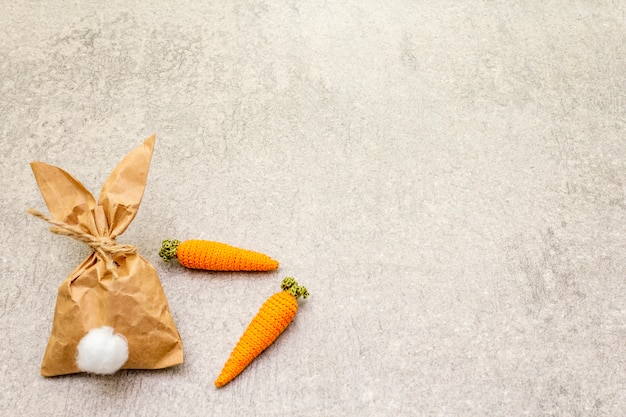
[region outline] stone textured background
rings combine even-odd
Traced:
[[[5,248],[0,257],[0,411],[18,416],[153,416],[157,415],[300,416],[367,415],[428,416],[622,416],[626,407],[626,3],[619,1],[347,1],[335,2],[276,1],[96,2],[12,2],[0,1],[0,51],[1,239]],[[163,371],[124,371],[110,378],[84,375],[45,379],[38,374],[51,323],[58,284],[88,253],[81,244],[49,233],[44,223],[26,215],[28,206],[45,210],[28,163],[37,159],[64,167],[95,193],[121,157],[154,132],[158,136],[148,184],[138,216],[119,242],[134,244],[158,270],[185,347],[186,364]],[[295,275],[311,292],[290,328],[234,382],[218,391],[211,384],[248,321],[285,275]],[[265,252],[282,261],[280,270],[271,274],[203,273],[163,264],[156,254],[165,237],[213,239]]]

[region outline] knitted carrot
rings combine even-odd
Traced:
[[[238,248],[222,243],[203,240],[188,240],[182,243],[177,240],[164,240],[159,254],[167,263],[176,256],[180,264],[188,268],[215,271],[268,271],[278,269],[279,262],[266,255],[248,250]]]
[[[281,284],[282,291],[271,296],[262,306],[246,329],[230,355],[215,383],[216,387],[222,387],[238,375],[263,351],[273,343],[286,328],[294,318],[298,308],[297,297],[307,298],[309,294],[306,288],[299,285],[293,277],[286,277]]]

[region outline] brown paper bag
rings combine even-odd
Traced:
[[[137,213],[144,191],[153,150],[155,137],[153,136],[128,154],[113,171],[103,186],[97,204],[92,196],[79,181],[60,168],[39,162],[31,164],[37,182],[52,218],[48,218],[32,209],[31,213],[52,223],[51,231],[73,237],[89,245],[93,251],[62,283],[59,288],[51,334],[43,360],[41,375],[52,376],[82,372],[111,373],[121,366],[121,369],[158,369],[183,363],[182,341],[174,323],[158,276],[153,266],[129,245],[117,245],[114,239],[125,231]],[[127,345],[126,356],[114,357],[118,363],[112,370],[107,362],[107,349],[124,344],[125,340]],[[102,339],[94,329],[109,329],[108,336]],[[84,363],[95,361],[99,363],[88,365]]]

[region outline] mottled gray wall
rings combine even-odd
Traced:
[[[626,45],[626,3],[619,1],[477,2],[358,1],[326,2],[274,1],[172,2],[54,2],[0,2],[0,128],[1,162],[0,236],[6,248],[0,256],[0,408],[12,415],[73,416],[233,415],[246,416],[422,415],[429,416],[622,416],[626,407]],[[125,371],[113,377],[73,376],[46,380],[37,374],[51,325],[57,286],[88,252],[81,244],[50,234],[43,223],[24,214],[28,207],[45,208],[29,168],[30,160],[42,160],[66,168],[95,193],[119,158],[154,132],[158,136],[148,186],[139,214],[120,242],[134,244],[158,270],[187,352],[184,366],[158,372]],[[295,275],[311,292],[290,329],[243,374],[219,392],[211,384],[249,319],[285,275]],[[156,253],[163,237],[214,239],[265,252],[282,261],[279,272],[262,275],[193,272],[162,263]]]

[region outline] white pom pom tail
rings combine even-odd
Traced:
[[[103,326],[89,331],[80,341],[78,345],[77,366],[83,371],[98,374],[113,374],[123,366],[128,359],[129,353],[127,340],[120,334],[114,333],[114,328],[107,326]]]

